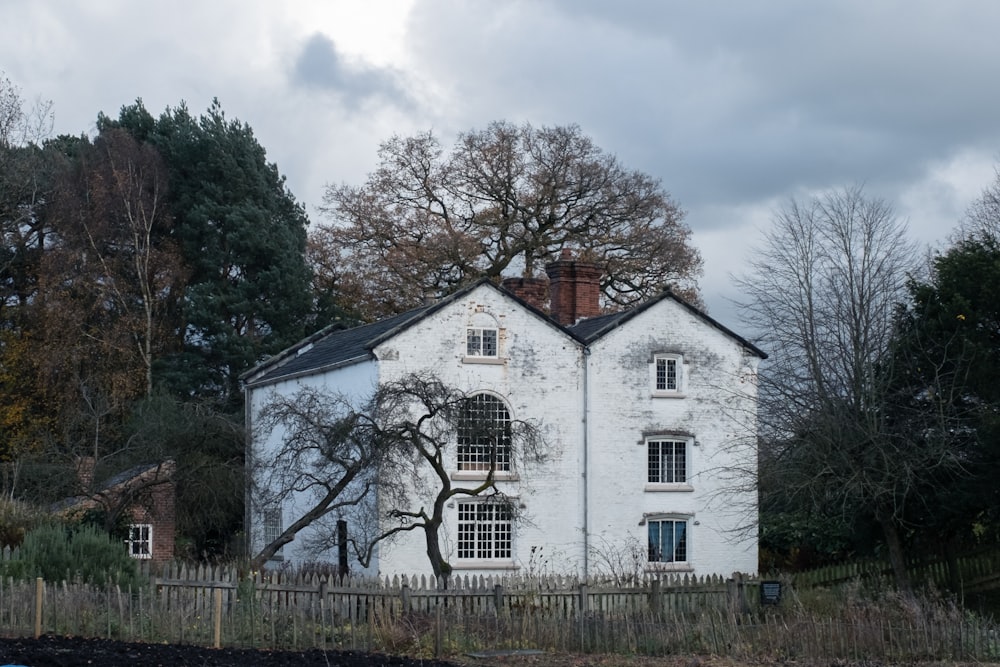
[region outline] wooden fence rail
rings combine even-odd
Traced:
[[[679,576],[650,577],[624,584],[567,577],[455,577],[445,587],[433,578],[341,579],[318,574],[261,573],[241,578],[235,568],[190,567],[177,564],[146,574],[147,582],[135,589],[85,586],[77,583],[0,580],[0,633],[7,635],[60,634],[144,641],[302,650],[306,648],[367,650],[424,655],[510,649],[662,655],[715,653],[752,661],[762,655],[781,655],[791,659],[857,658],[905,661],[918,659],[1000,661],[1000,629],[995,623],[962,614],[958,609],[901,614],[874,606],[824,617],[809,615],[793,605],[762,606],[759,579],[735,575],[731,578]]]

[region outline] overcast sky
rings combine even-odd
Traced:
[[[738,271],[778,204],[830,188],[863,183],[868,194],[889,200],[920,243],[939,244],[995,175],[1000,147],[1000,1],[881,0],[714,2],[639,0],[311,0],[307,1],[223,0],[140,2],[133,0],[0,0],[0,68],[26,98],[53,101],[56,133],[93,133],[98,112],[112,114],[139,97],[154,114],[183,100],[198,114],[217,96],[228,116],[248,122],[313,220],[326,183],[360,184],[375,165],[378,144],[388,137],[432,129],[449,145],[456,134],[502,119],[536,125],[576,124],[625,165],[654,175],[687,212],[686,220],[706,264],[701,286],[710,313],[739,332],[742,323],[726,299],[734,295],[730,274]]]

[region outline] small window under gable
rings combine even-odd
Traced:
[[[476,311],[468,321],[465,330],[465,346],[463,352],[463,361],[467,363],[500,363],[501,353],[501,331],[495,318],[478,307]]]
[[[679,396],[683,394],[684,388],[684,370],[683,357],[679,354],[657,354],[653,356],[652,371],[652,392],[654,396]]]
[[[467,332],[467,341],[466,356],[471,357],[479,357],[496,358],[498,355],[498,330],[494,328],[468,327]]]

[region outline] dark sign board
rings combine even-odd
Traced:
[[[779,604],[781,596],[781,581],[762,581],[760,585],[760,599],[762,605],[775,605]]]

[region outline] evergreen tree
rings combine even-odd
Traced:
[[[160,360],[156,367],[158,384],[177,395],[217,398],[228,410],[238,408],[241,398],[238,392],[238,376],[256,362],[301,338],[312,323],[311,275],[305,261],[307,215],[287,188],[275,164],[270,163],[248,124],[227,119],[217,100],[200,118],[193,117],[183,103],[154,119],[139,101],[122,109],[116,122],[101,115],[98,128],[123,127],[140,141],[147,141],[159,150],[168,167],[174,239],[190,272],[182,310],[182,351]]]

